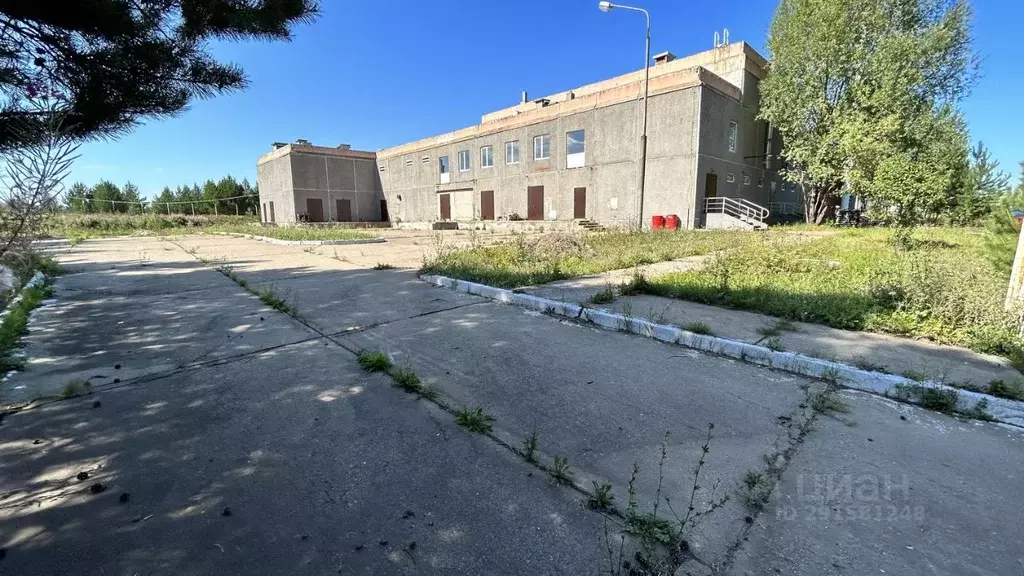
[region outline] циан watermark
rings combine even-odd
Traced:
[[[780,504],[776,510],[776,517],[781,520],[790,521],[800,520],[811,521],[871,521],[876,522],[923,521],[926,513],[924,505],[912,505],[910,499],[910,479],[905,475],[800,474],[796,479],[796,492],[792,499],[794,503]]]

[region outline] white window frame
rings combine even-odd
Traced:
[[[534,136],[534,141],[533,160],[549,160],[551,153],[550,134],[546,134],[542,135]],[[540,152],[544,156],[538,155],[538,143],[540,146]],[[545,146],[545,141],[547,145]]]
[[[520,160],[520,149],[518,140],[514,140],[505,142],[505,164],[518,164]],[[510,155],[512,159],[510,161]]]
[[[480,164],[481,168],[493,168],[493,145],[485,145],[480,148]]]
[[[728,146],[728,152],[735,153],[737,149],[738,137],[738,123],[735,121],[730,121],[728,127],[728,134],[727,138]]]
[[[566,168],[580,168],[585,166],[586,162],[585,156],[586,148],[586,133],[585,129],[578,129],[566,133]],[[570,134],[577,133],[577,132],[583,135],[580,141],[582,148],[579,152],[570,153]]]
[[[735,181],[735,174],[731,172],[726,174],[726,182],[729,183],[734,183]]]
[[[467,149],[458,152],[458,168],[459,172],[468,172],[471,168],[471,162],[470,151]]]
[[[448,155],[438,156],[439,175],[439,179],[441,183],[449,183],[451,178],[450,171],[450,161]]]

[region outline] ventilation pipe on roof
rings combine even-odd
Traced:
[[[528,102],[528,94],[525,90],[521,92],[521,103],[524,104]]]

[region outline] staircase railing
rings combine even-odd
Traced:
[[[770,213],[769,209],[742,198],[722,197],[712,197],[705,200],[705,209],[706,213],[722,213],[744,221],[763,223]]]
[[[772,202],[767,205],[772,214],[773,213],[780,216],[803,216],[804,212],[804,208],[802,203],[782,202]]]

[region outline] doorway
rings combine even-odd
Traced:
[[[494,220],[494,190],[485,190],[480,192],[480,216],[481,220]]]
[[[271,223],[275,223],[275,213],[274,202],[270,200],[269,205],[269,222]]]
[[[527,220],[544,220],[544,186],[528,186],[528,193]]]
[[[713,198],[717,196],[717,174],[713,173],[709,173],[706,175],[705,192],[705,198]]]
[[[380,207],[381,221],[386,222],[390,220],[387,205],[386,199],[380,199]]]
[[[446,221],[451,220],[451,201],[450,194],[439,194],[440,218],[442,221]]]
[[[340,222],[351,222],[352,218],[351,199],[337,199],[336,204],[337,220]]]
[[[306,206],[307,218],[309,222],[324,222],[323,213],[323,203],[321,199],[317,198],[306,198]]]
[[[586,219],[586,187],[576,187],[574,190],[573,215],[573,219]]]

